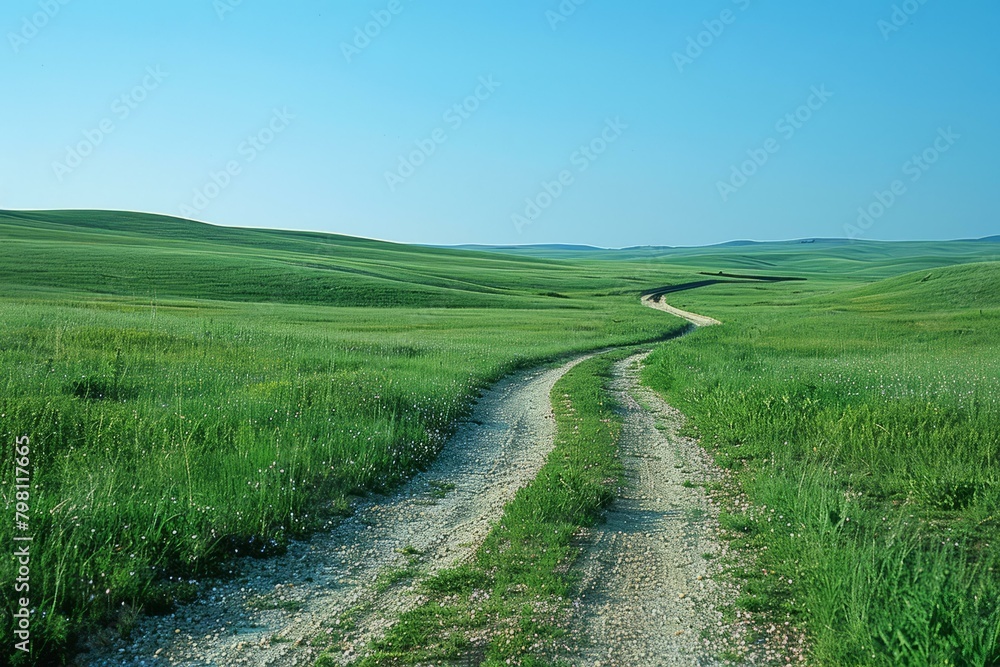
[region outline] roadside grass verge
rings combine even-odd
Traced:
[[[891,296],[879,299],[880,285],[791,307],[743,309],[739,323],[704,330],[668,346],[660,346],[648,360],[643,379],[685,413],[720,465],[734,472],[731,506],[721,520],[739,557],[731,574],[740,580],[742,595],[735,606],[770,624],[804,625],[816,664],[861,666],[922,665],[988,666],[1000,664],[1000,376],[995,352],[1000,341],[1000,312],[995,291],[974,288],[1000,277],[999,267],[983,265],[890,281]]]
[[[616,452],[622,420],[606,390],[612,364],[628,354],[616,351],[582,362],[556,383],[551,394],[557,428],[555,447],[534,481],[519,491],[469,563],[439,572],[420,583],[420,591],[427,599],[420,606],[403,614],[383,639],[373,642],[369,654],[355,662],[357,667],[400,665],[471,659],[482,665],[544,665],[551,656],[558,654],[560,641],[565,637],[572,578],[568,570],[579,554],[572,539],[581,526],[592,525],[613,497],[616,485],[620,482],[621,470]],[[328,656],[316,663],[321,666],[335,664]]]

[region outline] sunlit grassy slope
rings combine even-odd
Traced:
[[[640,290],[652,276],[628,275],[629,267],[608,266],[599,276],[569,262],[411,246],[319,233],[226,228],[161,216],[119,212],[62,211],[31,213],[0,211],[0,284],[15,289],[44,287],[98,294],[112,294],[144,299],[182,297],[236,301],[259,301],[344,306],[376,306],[541,308],[553,305],[552,299],[633,285]],[[558,308],[573,307],[574,303],[557,303]],[[656,273],[656,265],[645,269]]]
[[[896,311],[910,310],[927,313],[933,312],[946,313],[978,308],[993,309],[1000,304],[1000,263],[992,262],[925,270],[878,282],[874,284],[838,295],[838,300],[849,302],[853,307],[861,309]]]

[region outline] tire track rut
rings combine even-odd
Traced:
[[[624,420],[619,449],[626,479],[607,515],[607,522],[586,531],[581,538],[582,554],[575,567],[581,577],[574,635],[580,639],[580,649],[571,661],[572,665],[598,667],[618,666],[719,665],[702,633],[719,629],[723,618],[715,606],[722,592],[714,580],[715,564],[723,549],[718,538],[718,509],[697,484],[718,478],[709,456],[694,440],[679,435],[684,416],[664,402],[656,393],[638,383],[639,369],[648,352],[616,363],[612,391],[623,408]]]

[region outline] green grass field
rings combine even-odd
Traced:
[[[6,441],[31,436],[34,664],[57,664],[71,652],[77,634],[102,626],[127,635],[139,609],[156,614],[194,593],[193,579],[226,571],[234,554],[267,555],[345,512],[350,495],[388,489],[432,460],[456,419],[465,414],[478,391],[509,371],[584,351],[659,340],[679,331],[684,323],[638,304],[641,290],[699,279],[698,272],[739,271],[805,277],[805,282],[724,284],[668,295],[670,304],[717,318],[726,323],[664,345],[651,357],[645,380],[688,414],[753,510],[726,517],[735,544],[747,544],[743,606],[771,620],[802,622],[819,664],[997,664],[1000,627],[996,558],[998,488],[998,264],[999,243],[797,243],[622,251],[526,250],[518,254],[406,246],[324,234],[223,228],[138,213],[74,212],[0,213],[0,432]],[[0,493],[13,514],[14,452],[3,448]],[[584,370],[569,378],[586,398],[600,374]],[[590,507],[556,520],[563,526],[592,520]],[[13,580],[14,560],[2,560],[0,581]],[[0,538],[11,545],[15,526],[4,521]],[[560,586],[549,570],[535,578]],[[10,643],[12,627],[5,623],[0,638]]]

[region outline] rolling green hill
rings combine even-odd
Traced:
[[[632,282],[639,290],[647,280],[614,269],[599,275],[568,262],[404,245],[321,233],[227,228],[162,216],[134,213],[87,211],[0,212],[0,284],[8,289],[45,288],[148,299],[178,297],[235,301],[258,301],[343,306],[478,307],[567,308],[577,304],[552,301],[567,293],[583,294]],[[650,281],[669,277],[669,272],[649,266],[644,268],[660,275]]]
[[[949,312],[967,309],[1000,309],[1000,262],[988,262],[946,267],[938,269],[919,271],[883,281],[838,295],[858,307],[887,310],[912,310]]]

